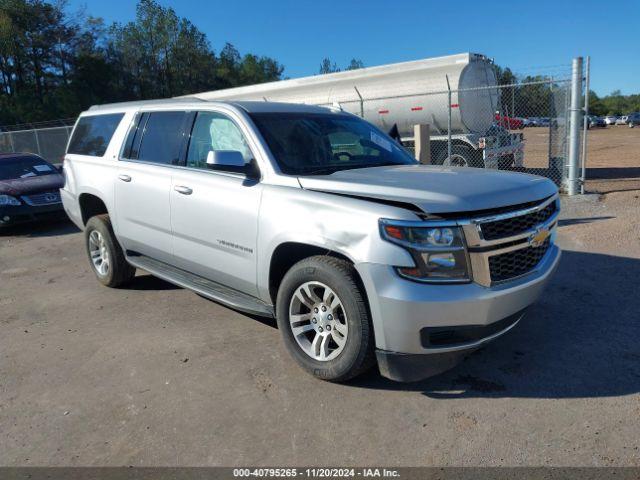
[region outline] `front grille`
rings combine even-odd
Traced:
[[[498,282],[508,280],[525,274],[534,269],[545,255],[550,245],[550,237],[548,237],[543,244],[537,247],[528,247],[489,257],[489,265],[490,277],[492,282]]]
[[[529,214],[481,224],[480,226],[483,238],[486,240],[495,240],[509,237],[523,233],[530,230],[534,227],[547,221],[556,211],[556,202],[552,201],[551,203],[542,209]]]
[[[44,205],[59,203],[61,202],[61,199],[59,191],[53,191],[51,192],[46,192],[35,194],[28,195],[24,195],[21,197],[24,202],[31,206]]]

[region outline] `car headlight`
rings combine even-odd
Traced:
[[[469,282],[470,278],[467,256],[462,229],[454,225],[428,225],[418,222],[397,221],[385,219],[380,219],[380,230],[383,239],[401,246],[408,250],[415,263],[415,267],[396,267],[397,272],[402,276],[413,280],[436,283],[441,282]]]
[[[0,195],[0,206],[4,206],[9,205],[17,206],[21,205],[21,202],[16,198],[12,196],[8,195]]]

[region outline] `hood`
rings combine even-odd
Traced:
[[[14,196],[40,192],[57,190],[63,187],[64,183],[64,177],[60,174],[55,174],[41,175],[15,179],[5,180],[0,180],[0,194],[10,195]]]
[[[389,166],[339,171],[330,175],[298,177],[300,184],[305,189],[412,204],[418,207],[426,213],[440,214],[482,210],[520,204],[543,199],[557,192],[557,188],[553,182],[545,178],[533,175],[519,173],[473,168],[449,168],[421,165]]]

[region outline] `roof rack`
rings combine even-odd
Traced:
[[[160,105],[168,103],[174,104],[177,103],[210,102],[204,99],[195,97],[187,98],[176,97],[176,98],[159,99],[135,101],[119,102],[106,104],[94,105],[87,110],[93,111],[103,109],[107,109],[121,107],[139,106]]]

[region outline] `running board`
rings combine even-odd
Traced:
[[[244,312],[261,316],[275,317],[273,306],[269,305],[254,297],[178,268],[143,255],[127,255],[126,258],[129,263],[137,268],[143,269],[153,275],[171,283],[193,291],[209,299],[220,303],[231,308]]]

